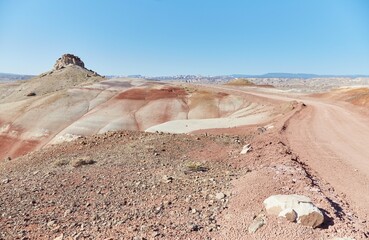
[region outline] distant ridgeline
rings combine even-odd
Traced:
[[[303,79],[326,78],[369,78],[369,75],[361,75],[357,74],[347,75],[322,75],[316,74],[294,73],[269,73],[265,74],[258,75],[242,74],[220,75],[209,76],[205,75],[177,75],[169,76],[171,75],[165,76],[147,76],[136,74],[138,75],[106,75],[107,78],[125,77],[132,78],[142,78],[150,80],[163,80],[161,81],[170,80],[175,80],[182,81],[189,80],[187,81],[196,80],[205,80],[203,79],[211,80],[228,81],[234,79],[260,78],[271,79],[275,78],[286,79]]]
[[[313,74],[295,73],[266,73],[268,74],[258,75],[234,74],[230,76],[237,78],[285,78],[302,79],[321,78],[354,78],[365,77],[369,77],[369,75],[323,75]]]
[[[19,80],[26,80],[31,78],[35,76],[31,75],[24,75],[14,74],[4,73],[0,73],[0,82],[16,81]]]
[[[211,76],[189,75],[167,76],[149,77],[137,74],[138,75],[131,75],[125,76],[121,75],[117,75],[105,76],[108,78],[122,77],[137,78],[142,78],[162,80],[184,79],[203,78],[211,78],[228,80],[236,78],[268,78],[301,79],[324,78],[369,78],[369,75],[321,75],[315,74],[293,73],[269,73],[265,74],[259,75],[237,74],[216,76],[209,77]],[[0,73],[0,82],[4,82],[22,80],[26,80],[35,76],[33,75],[27,75],[4,73]]]

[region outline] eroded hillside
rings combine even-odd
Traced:
[[[0,86],[1,95],[0,104],[0,159],[7,157],[16,157],[45,145],[71,140],[81,136],[86,136],[109,131],[125,129],[130,130],[175,132],[179,133],[192,132],[200,129],[225,128],[270,121],[275,115],[275,108],[279,103],[274,104],[245,94],[232,94],[204,87],[156,82],[151,82],[141,79],[105,79],[94,72],[78,65],[69,63],[59,67],[25,82]]]

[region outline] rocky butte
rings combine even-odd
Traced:
[[[76,66],[80,67],[85,70],[89,71],[91,73],[86,73],[86,77],[96,76],[100,76],[98,73],[90,69],[88,69],[86,68],[84,63],[79,57],[72,54],[63,54],[56,62],[52,70],[46,73],[40,75],[41,77],[55,73],[53,72],[55,71],[65,69],[70,66]]]
[[[68,66],[69,65],[75,65],[79,66],[83,68],[85,68],[84,62],[78,57],[72,54],[64,54],[57,60],[54,66],[54,70],[59,70],[64,68]]]

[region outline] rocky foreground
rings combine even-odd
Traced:
[[[265,127],[252,127],[233,129],[239,135],[216,134],[181,135],[124,131],[114,132],[80,138],[73,142],[52,146],[17,159],[2,161],[0,165],[0,239],[270,239],[333,239],[337,237],[350,237],[354,239],[365,239],[369,236],[366,219],[359,219],[342,196],[338,195],[328,184],[319,180],[309,168],[300,162],[298,156],[291,152],[282,132],[289,126],[276,124]],[[275,216],[265,209],[262,201],[275,194],[299,194],[310,198],[324,216],[324,222],[318,226],[309,227],[291,218]]]
[[[50,239],[62,234],[67,239],[103,239],[109,237],[116,239],[129,239],[136,237],[175,239],[192,238],[209,236],[220,229],[217,218],[227,207],[231,180],[238,176],[240,170],[223,160],[227,158],[228,151],[221,153],[217,152],[220,146],[238,147],[247,140],[228,136],[220,137],[191,136],[148,134],[135,132],[115,132],[88,138],[82,138],[75,142],[54,147],[8,162],[2,162],[0,203],[2,239]]]

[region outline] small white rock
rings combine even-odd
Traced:
[[[260,228],[264,225],[265,225],[265,217],[262,213],[261,215],[257,216],[249,226],[248,228],[248,232],[250,233],[254,233]]]
[[[216,193],[215,197],[217,200],[221,200],[225,198],[226,196],[224,193],[220,192],[221,193]]]
[[[252,150],[252,148],[250,144],[248,144],[244,146],[240,153],[241,154],[245,154]]]

